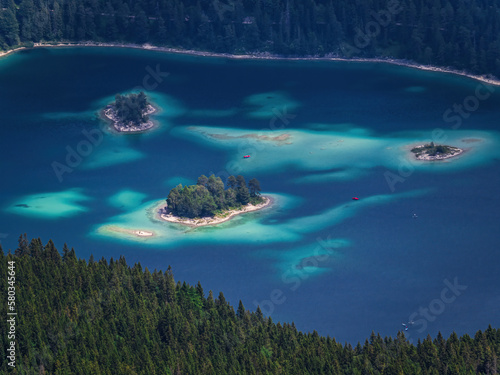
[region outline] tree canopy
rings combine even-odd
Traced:
[[[251,194],[243,176],[229,176],[227,183],[228,188],[226,190],[222,179],[212,174],[209,178],[202,174],[198,179],[196,185],[186,186],[178,185],[170,191],[167,200],[168,209],[176,216],[192,218],[199,217],[213,216],[218,212],[226,210],[239,208],[243,205],[250,203],[257,204],[263,201],[261,197],[257,194],[260,189],[260,182],[256,179],[252,179],[252,192]]]
[[[452,334],[447,339],[440,335],[410,344],[401,331],[393,338],[372,333],[364,342],[354,346],[337,342],[334,338],[321,336],[315,331],[306,334],[298,331],[293,323],[275,323],[258,308],[251,313],[240,300],[236,312],[221,293],[206,292],[199,282],[194,286],[175,280],[170,266],[166,271],[145,269],[139,262],[130,267],[123,256],[118,259],[78,259],[73,248],[64,245],[61,255],[51,240],[45,246],[40,239],[29,240],[22,235],[14,254],[5,254],[0,245],[0,278],[7,280],[8,261],[15,261],[18,322],[16,329],[16,367],[12,372],[4,355],[0,365],[0,373],[27,374],[106,374],[164,375],[193,374],[291,374],[497,374],[500,351],[500,330],[489,327],[473,336]],[[0,348],[5,354],[9,344],[6,333],[0,336]],[[7,319],[0,319],[0,332],[8,332]],[[7,297],[7,282],[1,282],[0,293]],[[6,302],[0,304],[0,313],[6,318]]]
[[[117,94],[115,97],[115,101],[112,105],[119,119],[123,124],[127,124],[131,123],[137,125],[142,123],[146,123],[149,119],[147,112],[148,103],[146,95],[142,91],[137,94],[132,93],[125,95]]]
[[[157,45],[229,53],[246,53],[261,52],[292,56],[386,57],[412,60],[420,63],[464,69],[474,73],[500,75],[500,4],[494,0],[471,0],[467,1],[445,0],[365,0],[361,1],[341,0],[209,0],[205,1],[183,0],[136,1],[114,0],[25,0],[19,1],[3,0],[0,9],[0,49],[7,50],[21,43],[75,41],[150,43]]]

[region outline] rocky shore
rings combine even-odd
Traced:
[[[456,147],[450,146],[439,145],[435,146],[434,144],[425,144],[414,147],[410,151],[415,154],[416,158],[419,160],[431,161],[448,159],[462,154],[464,150]]]
[[[117,115],[116,111],[113,105],[109,104],[103,111],[103,115],[112,122],[113,127],[116,131],[120,132],[131,133],[135,133],[147,131],[155,126],[154,121],[150,120],[139,124],[131,122],[127,123],[123,123],[121,119]],[[148,116],[156,112],[158,110],[149,103],[146,111],[144,111],[143,115]]]

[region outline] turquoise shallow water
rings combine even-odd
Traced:
[[[71,48],[24,51],[0,60],[1,162],[0,233],[3,247],[15,248],[19,233],[74,246],[80,257],[126,257],[130,263],[140,261],[143,267],[165,269],[171,264],[178,279],[194,283],[200,280],[206,289],[221,290],[234,305],[241,298],[246,307],[254,310],[257,304],[276,321],[294,321],[302,331],[317,330],[343,341],[361,341],[373,331],[394,336],[403,322],[416,321],[407,333],[412,340],[441,332],[471,333],[490,324],[499,326],[499,265],[500,91],[463,77],[415,70],[388,64],[290,61],[242,61],[214,58],[199,58],[125,49]],[[177,183],[190,184],[202,173],[226,176],[233,173],[258,178],[264,191],[275,199],[272,208],[241,216],[219,226],[193,229],[154,220],[153,208]],[[155,117],[159,127],[147,134],[118,135],[108,131],[97,112],[117,94],[142,87],[161,110]],[[409,147],[432,140],[467,149],[461,157],[438,163],[417,162],[408,156]],[[135,230],[153,231],[155,236],[142,239],[129,233]],[[462,116],[453,111],[455,104],[462,106]]]

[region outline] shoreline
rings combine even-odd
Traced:
[[[417,160],[422,161],[439,161],[449,159],[456,157],[465,153],[466,149],[462,149],[457,147],[453,147],[453,149],[457,151],[452,154],[447,154],[443,156],[439,155],[432,156],[425,154],[424,155],[420,154],[416,154],[412,151],[409,152],[413,155],[414,155]],[[424,144],[422,145],[412,146],[412,148],[424,147],[426,145]]]
[[[165,202],[163,201],[154,207],[154,218],[160,221],[183,225],[191,227],[199,227],[211,225],[216,225],[230,220],[235,216],[264,209],[270,207],[275,202],[271,197],[262,195],[266,202],[256,205],[248,204],[240,209],[227,211],[224,216],[207,217],[191,219],[189,218],[180,218],[169,213]]]
[[[4,51],[0,52],[0,58],[7,56],[16,52],[20,50],[27,49],[31,47],[27,47],[21,46],[23,47],[18,47],[14,49],[6,51]]]
[[[145,123],[143,123],[138,126],[134,126],[126,125],[122,124],[118,119],[117,121],[115,114],[113,105],[107,105],[104,109],[100,111],[101,115],[106,122],[111,122],[111,128],[118,133],[126,133],[131,134],[142,133],[150,130],[155,127],[155,122],[150,119]],[[158,108],[157,108],[151,104],[148,104],[148,109],[145,114],[149,116],[150,115],[158,112]]]
[[[500,86],[500,79],[489,75],[478,75],[450,68],[427,65],[400,59],[382,58],[346,58],[333,56],[317,57],[286,57],[263,52],[254,54],[237,55],[228,53],[218,53],[167,47],[161,47],[148,44],[140,45],[128,43],[104,43],[92,42],[64,43],[34,43],[33,47],[20,47],[13,50],[0,53],[0,57],[14,52],[18,50],[29,48],[52,47],[113,47],[137,49],[179,54],[195,56],[227,58],[234,59],[262,60],[307,61],[325,61],[358,62],[385,63],[421,70],[452,74],[469,78],[485,83],[496,86]]]

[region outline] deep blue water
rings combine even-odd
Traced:
[[[145,267],[164,270],[171,264],[177,279],[195,284],[199,279],[206,290],[221,291],[234,306],[240,300],[252,311],[258,302],[274,321],[294,321],[299,329],[336,337],[340,341],[363,341],[372,331],[394,336],[411,315],[416,324],[407,332],[413,338],[454,332],[471,334],[489,324],[500,327],[500,273],[499,197],[500,173],[499,145],[500,89],[480,86],[477,81],[452,75],[420,71],[386,64],[290,61],[249,61],[193,57],[127,49],[67,48],[23,51],[0,60],[1,164],[0,228],[2,247],[15,249],[18,235],[25,232],[31,237],[52,238],[60,249],[65,242],[74,247],[80,258],[125,256],[130,265],[138,261]],[[95,234],[100,225],[125,222],[116,216],[133,212],[142,204],[165,197],[177,182],[194,182],[199,175],[228,171],[231,159],[241,163],[238,143],[209,141],[189,132],[190,125],[203,129],[226,128],[229,135],[238,136],[240,131],[269,133],[271,124],[284,128],[270,133],[274,136],[291,131],[294,145],[266,145],[252,153],[251,163],[243,166],[246,179],[258,177],[264,190],[287,198],[274,212],[240,217],[231,224],[182,233],[173,241],[142,242],[125,237]],[[159,130],[139,135],[118,135],[109,133],[97,113],[118,92],[127,92],[141,86],[156,68],[168,73],[149,94],[160,107]],[[391,190],[384,176],[387,171],[401,176],[399,159],[401,143],[429,138],[436,128],[445,129],[450,140],[481,138],[485,141],[463,145],[474,149],[449,163],[419,165]],[[54,162],[65,164],[69,149],[75,150],[86,139],[81,130],[97,130],[104,140],[59,180],[53,168]],[[449,109],[475,96],[478,89],[488,94],[455,130],[442,116]],[[353,151],[318,158],[315,144],[343,136]],[[329,238],[342,244],[321,257],[312,250]],[[133,192],[120,201],[124,206],[110,204],[110,198],[125,190]],[[327,173],[345,171],[347,178],[328,178]],[[468,287],[445,292],[450,282]],[[373,152],[366,152],[365,142],[374,141]],[[337,221],[329,210],[337,207],[341,212]],[[148,222],[134,216],[129,225]],[[298,182],[315,175],[313,182]],[[359,202],[361,209],[349,210]],[[317,222],[308,218],[318,214]]]

